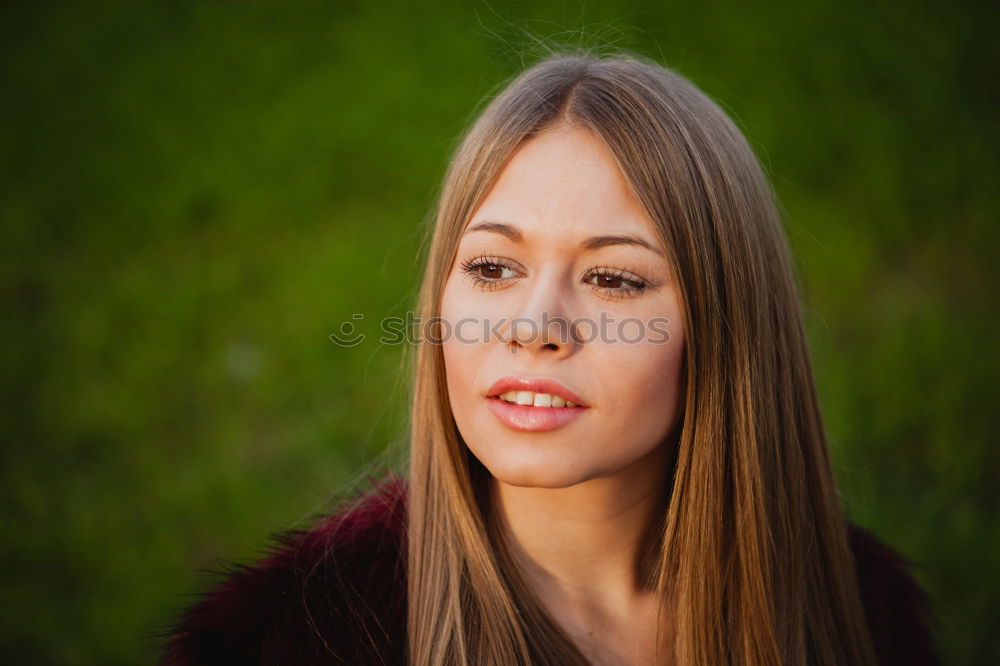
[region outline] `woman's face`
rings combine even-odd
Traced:
[[[441,329],[450,403],[459,431],[470,450],[499,481],[518,486],[558,488],[616,474],[660,450],[678,418],[684,331],[679,293],[655,228],[600,140],[587,130],[562,126],[528,140],[512,158],[466,228],[444,288]]]

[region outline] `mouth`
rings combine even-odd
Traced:
[[[487,405],[495,417],[504,425],[512,429],[531,432],[549,431],[565,426],[586,413],[590,409],[579,396],[554,379],[522,377],[505,377],[494,384],[486,395]]]

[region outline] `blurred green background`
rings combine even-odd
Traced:
[[[1000,644],[995,639],[998,556],[997,272],[998,240],[998,54],[992,20],[973,3],[885,5],[832,1],[759,5],[611,1],[575,7],[565,2],[376,3],[301,1],[6,3],[0,13],[0,183],[3,407],[0,662],[14,664],[153,664],[156,630],[209,582],[220,558],[252,560],[276,530],[308,524],[378,454],[400,450],[406,431],[402,347],[379,346],[377,320],[409,309],[418,277],[420,237],[452,147],[478,101],[531,57],[533,38],[615,45],[650,55],[686,75],[727,108],[747,134],[775,183],[803,284],[818,381],[848,514],[912,559],[941,616],[937,640],[946,664],[1000,664]],[[347,350],[327,339],[355,312],[366,342]]]

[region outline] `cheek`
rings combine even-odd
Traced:
[[[456,420],[461,425],[474,405],[477,368],[482,365],[486,347],[477,341],[481,334],[482,320],[488,318],[488,313],[481,312],[483,305],[480,299],[473,298],[463,291],[462,286],[449,279],[442,298],[441,316],[443,326],[439,333],[444,336],[442,352],[444,358],[448,391],[451,407]]]
[[[608,345],[600,351],[603,358],[597,359],[597,367],[615,369],[600,373],[604,386],[601,392],[607,406],[602,425],[602,439],[607,442],[622,442],[621,453],[627,456],[640,455],[660,444],[676,424],[680,410],[682,369],[684,353],[683,336],[674,336],[666,344]]]
[[[461,416],[468,408],[474,392],[476,369],[480,363],[475,346],[466,344],[456,343],[453,339],[449,339],[444,342],[442,349],[445,365],[448,393],[452,409],[457,420],[461,423]]]

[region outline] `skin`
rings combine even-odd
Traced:
[[[684,333],[680,295],[654,225],[630,189],[603,142],[587,130],[562,124],[527,141],[515,154],[469,222],[444,289],[441,315],[450,323],[473,320],[536,322],[535,327],[505,324],[500,335],[484,340],[482,325],[465,325],[465,341],[450,337],[443,346],[451,407],[464,442],[492,475],[494,499],[524,579],[546,609],[594,664],[651,664],[654,660],[654,628],[658,604],[651,588],[653,531],[665,514],[668,475],[674,450],[672,434],[679,420]],[[577,394],[587,407],[578,419],[550,432],[526,432],[505,426],[488,408],[488,390],[497,379],[510,375],[554,378]],[[621,341],[616,323],[632,316],[645,323],[645,333],[638,342]],[[584,250],[580,244],[590,237],[611,235],[639,238],[651,247],[618,243]],[[606,336],[593,336],[593,329],[562,325],[557,320],[600,322],[601,313],[614,321]],[[589,272],[604,266],[624,272],[623,279],[597,277]],[[507,225],[508,235],[493,227],[479,228],[483,223]],[[621,331],[634,340],[640,330],[635,326]],[[483,254],[486,264],[471,268],[468,263]],[[654,319],[670,338],[653,333]],[[543,312],[551,323],[542,331]],[[511,226],[521,239],[509,238]]]

